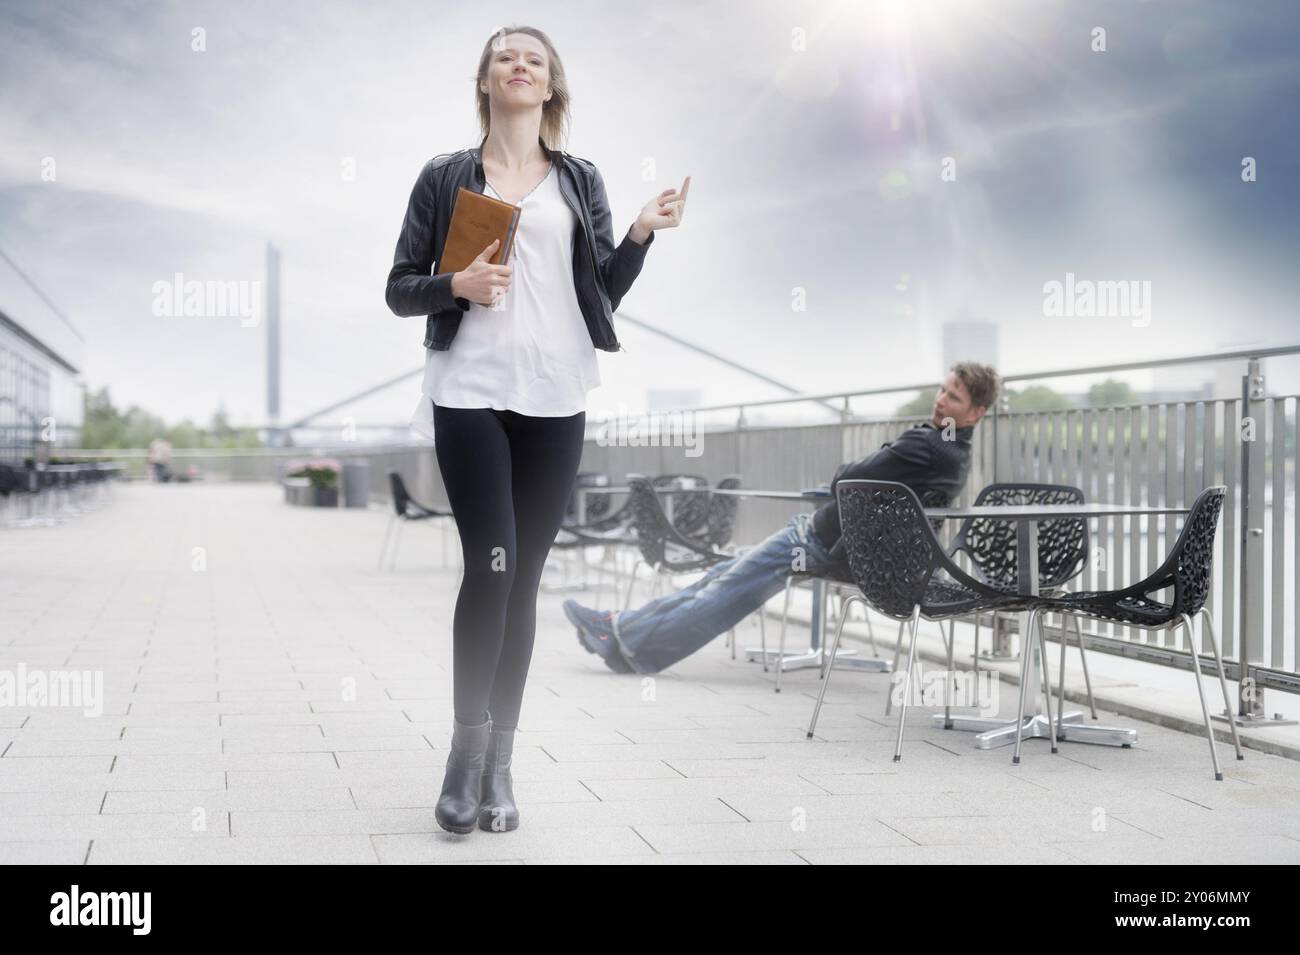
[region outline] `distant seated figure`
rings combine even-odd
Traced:
[[[153,481],[165,482],[171,479],[170,466],[172,447],[169,441],[163,437],[156,437],[149,445],[147,458]]]
[[[787,578],[796,571],[813,573],[845,562],[837,504],[833,499],[812,513],[801,512],[745,555],[720,562],[687,587],[632,610],[599,612],[567,599],[563,606],[567,617],[577,628],[580,642],[616,672],[652,673],[665,669],[727,631],[783,589]],[[956,362],[936,393],[931,421],[910,429],[860,460],[839,466],[831,482],[832,496],[839,479],[893,480],[910,486],[920,497],[934,491],[951,499],[961,491],[969,470],[973,427],[997,399],[1001,379],[991,366],[969,362]]]

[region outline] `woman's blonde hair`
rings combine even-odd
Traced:
[[[545,48],[549,65],[549,83],[552,93],[551,98],[543,103],[540,137],[549,149],[562,149],[568,133],[570,96],[563,64],[549,37],[542,30],[529,26],[515,26],[499,28],[486,43],[481,55],[475,80],[475,91],[481,134],[480,146],[487,140],[490,129],[490,114],[489,95],[480,88],[486,80],[492,56],[503,47],[505,37],[512,33],[527,34],[539,40]]]

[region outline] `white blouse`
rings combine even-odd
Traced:
[[[499,310],[471,302],[448,350],[427,349],[421,399],[410,424],[419,433],[433,439],[433,402],[446,407],[499,409],[535,416],[570,416],[586,409],[586,392],[601,383],[595,350],[578,302],[573,277],[573,250],[579,222],[560,191],[559,176],[553,165],[542,182],[520,201],[521,211],[511,261],[513,269],[509,291],[501,298]],[[489,184],[485,192],[499,196]]]

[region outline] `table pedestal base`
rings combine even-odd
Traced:
[[[1133,729],[1092,725],[1083,723],[1083,712],[1069,711],[1064,714],[1057,741],[1128,747],[1137,741],[1137,731]],[[994,717],[952,716],[950,729],[977,733],[975,740],[977,748],[987,750],[1014,743],[1016,735],[1016,722]],[[1026,715],[1021,732],[1023,739],[1037,738],[1051,739],[1051,727],[1045,714]],[[945,718],[941,713],[932,718],[932,726],[945,727]]]
[[[841,647],[836,656],[835,667],[845,670],[889,673],[893,668],[892,661],[876,658],[857,658],[855,649]],[[786,651],[780,668],[785,672],[815,667],[823,668],[826,656],[821,648],[814,650]],[[751,662],[762,659],[764,651],[759,647],[745,649],[746,659]],[[776,659],[780,654],[775,650],[767,650],[767,661],[770,666],[775,666]]]

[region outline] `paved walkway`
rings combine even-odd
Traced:
[[[1253,751],[1240,763],[1221,745],[1227,781],[1212,781],[1206,739],[1104,713],[1103,722],[1138,727],[1141,741],[1133,751],[1067,744],[1053,757],[1044,741],[1027,741],[1022,766],[1012,767],[1009,750],[976,751],[967,736],[931,729],[923,711],[913,711],[901,764],[891,762],[895,722],[882,716],[888,677],[837,671],[813,741],[804,735],[819,683],[815,669],[787,674],[780,696],[757,664],[731,659],[722,639],[655,679],[613,674],[578,645],[553,593],[541,596],[538,640],[517,743],[515,780],[524,825],[516,833],[447,834],[432,820],[451,724],[450,623],[457,571],[442,567],[437,533],[425,526],[407,529],[396,574],[374,569],[387,516],[382,510],[328,512],[286,506],[273,485],[127,485],[107,505],[58,527],[0,528],[0,672],[98,671],[103,679],[102,716],[67,706],[0,706],[0,862],[604,862],[687,863],[1300,862],[1300,763]],[[1015,707],[1014,687],[1002,687],[1003,713]],[[757,643],[757,628],[738,628],[742,645]]]

